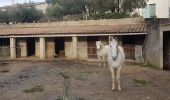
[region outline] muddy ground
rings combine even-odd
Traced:
[[[40,62],[30,61],[0,61],[0,100],[61,100],[63,93],[63,79],[59,73],[63,73],[70,76],[71,84],[70,94],[74,100],[170,100],[170,71],[163,71],[156,69],[148,67],[135,64],[127,64],[122,68],[121,75],[121,80],[122,92],[116,92],[111,90],[111,77],[110,72],[108,67],[102,67],[100,72],[96,63],[85,62],[81,61],[75,61],[59,60],[57,61]]]

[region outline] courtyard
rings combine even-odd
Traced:
[[[131,63],[127,63],[122,69],[121,74],[121,81],[122,91],[119,92],[111,90],[111,77],[109,67],[104,67],[98,68],[98,64],[93,62],[80,61],[68,60],[53,60],[49,61],[0,61],[0,100],[62,100],[63,92],[63,77],[61,77],[61,73],[69,76],[71,84],[70,90],[70,94],[73,100],[170,100],[170,94],[169,96],[170,90],[170,72],[152,68],[152,67],[148,66]]]

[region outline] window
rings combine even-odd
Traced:
[[[156,15],[156,5],[154,4],[149,4],[149,13],[150,17],[152,17]]]

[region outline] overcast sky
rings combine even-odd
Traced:
[[[7,5],[11,5],[12,4],[11,1],[13,0],[0,0],[0,7]],[[36,2],[44,2],[46,0],[15,0],[16,3],[22,3],[31,1]]]

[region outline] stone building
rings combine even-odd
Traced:
[[[162,69],[170,69],[170,23],[169,25],[170,21],[169,19],[155,19],[157,20],[153,20],[149,22],[151,25],[150,29],[149,30],[144,43],[144,50],[143,48],[144,55],[145,60],[146,58],[147,63],[151,65],[152,66]]]
[[[26,58],[32,57],[40,59],[53,58],[58,57],[62,57],[72,59],[81,59],[85,60],[92,59],[96,59],[96,53],[95,42],[99,40],[103,42],[104,44],[108,44],[108,36],[116,36],[119,40],[119,44],[123,46],[127,59],[139,61],[143,58],[142,50],[144,41],[146,36],[149,29],[148,23],[147,25],[142,18],[127,18],[125,19],[119,19],[97,20],[75,21],[49,22],[51,23],[36,23],[8,25],[0,25],[0,48],[4,47],[8,48],[9,47],[8,51],[4,50],[0,51],[0,53],[7,52],[11,52],[5,54],[11,54],[6,56],[6,58],[16,59],[17,58]]]

